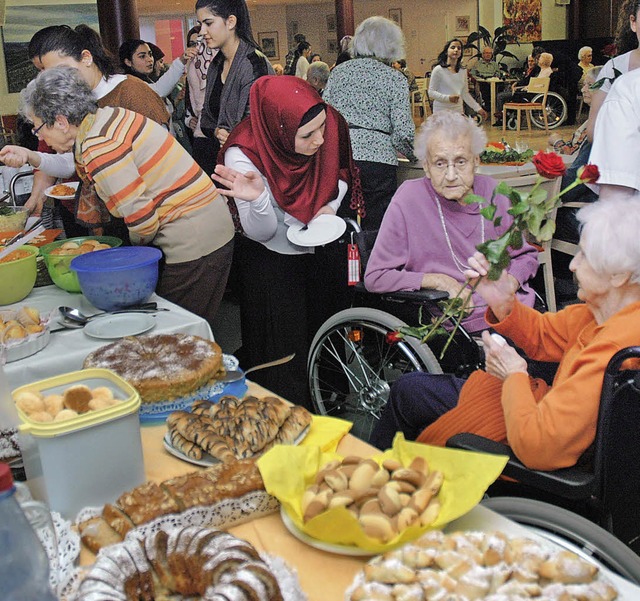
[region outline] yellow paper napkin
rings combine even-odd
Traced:
[[[324,451],[334,452],[342,438],[349,432],[353,424],[348,421],[332,417],[317,415],[313,415],[310,431],[300,444],[304,446],[309,446],[318,447]]]
[[[297,528],[315,539],[328,543],[354,546],[375,553],[383,552],[415,539],[428,530],[442,528],[451,521],[465,514],[478,504],[489,485],[497,479],[507,462],[506,457],[431,446],[406,441],[400,432],[395,438],[393,448],[372,458],[379,463],[388,458],[393,458],[407,466],[416,455],[426,458],[431,470],[438,470],[444,473],[444,481],[439,496],[442,506],[437,519],[429,526],[412,526],[386,544],[365,535],[356,518],[343,507],[333,508],[304,523],[302,519],[301,498],[306,487],[312,484],[318,471],[329,461],[339,457],[333,452],[325,452],[319,447],[304,446],[292,447],[276,446],[259,459],[258,463],[267,491],[278,499]]]

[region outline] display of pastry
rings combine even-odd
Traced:
[[[27,306],[23,306],[16,310],[8,310],[0,312],[0,342],[5,343],[18,343],[29,338],[32,335],[36,335],[45,331],[45,324],[37,308]]]
[[[305,522],[335,507],[344,507],[356,517],[366,535],[383,542],[388,542],[412,525],[427,526],[434,522],[440,511],[439,491],[444,479],[442,472],[430,470],[427,461],[422,457],[415,457],[407,468],[394,459],[387,459],[380,465],[371,459],[349,456],[340,461],[336,460],[324,465],[316,476],[315,482],[304,491],[302,501],[303,518]]]
[[[380,601],[450,599],[496,601],[523,601],[527,599],[605,601],[612,601],[617,598],[617,590],[598,574],[598,568],[574,553],[524,538],[510,538],[500,532],[460,532],[446,535],[439,531],[432,531],[411,543],[372,559],[356,577],[347,594],[348,601]]]
[[[214,342],[194,335],[180,334],[160,334],[126,337],[98,349],[87,356],[83,364],[83,368],[98,367],[112,370],[132,385],[139,393],[143,404],[162,402],[189,395],[224,374],[222,349]]]
[[[251,544],[223,531],[192,526],[167,532],[161,530],[142,539],[132,539],[113,547],[100,555],[95,564],[80,586],[77,601],[92,601],[98,599],[120,599],[133,601],[159,599],[201,599],[215,601],[282,601],[283,597],[276,577]]]
[[[260,455],[275,444],[293,444],[311,423],[313,417],[306,409],[300,406],[291,405],[276,397],[260,397],[248,396],[241,400],[232,396],[224,396],[217,404],[201,400],[194,403],[191,412],[181,411],[174,412],[167,418],[167,423],[171,444],[190,458],[200,460],[204,452],[223,462]]]
[[[191,472],[187,474],[166,480],[158,484],[152,482],[146,483],[122,494],[114,503],[105,505],[100,516],[89,519],[78,524],[83,543],[91,550],[96,552],[102,547],[123,539],[127,532],[137,526],[148,523],[160,516],[179,513],[196,506],[209,506],[225,499],[238,498],[250,492],[264,490],[264,484],[258,469],[253,460],[242,460],[229,463],[221,463],[204,470]]]

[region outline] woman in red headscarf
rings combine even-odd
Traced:
[[[242,343],[241,359],[245,368],[295,352],[296,359],[285,365],[256,373],[255,381],[296,403],[308,404],[309,396],[306,375],[306,361],[309,345],[316,330],[331,310],[332,302],[323,286],[323,269],[338,271],[339,265],[326,265],[325,255],[313,248],[292,243],[287,236],[287,230],[298,232],[320,214],[335,215],[349,189],[356,187],[351,199],[361,197],[357,169],[352,159],[347,124],[337,111],[324,103],[316,91],[305,81],[292,76],[263,76],[253,84],[250,94],[250,116],[234,129],[221,151],[213,178],[229,190],[224,193],[234,199],[244,237],[238,249],[234,267],[240,288]]]

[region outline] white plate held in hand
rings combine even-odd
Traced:
[[[70,200],[74,199],[78,188],[79,182],[68,182],[63,184],[64,185],[70,187],[74,189],[74,193],[70,195],[60,195],[52,194],[51,192],[55,186],[48,187],[45,191],[45,195],[52,198],[60,200]]]
[[[156,322],[155,316],[142,313],[126,313],[106,316],[97,318],[88,323],[84,328],[84,332],[90,337],[102,339],[114,339],[141,334],[150,330],[155,326]]]
[[[314,247],[332,242],[339,238],[346,230],[346,222],[338,216],[324,214],[317,217],[310,222],[305,230],[303,226],[298,225],[290,227],[287,231],[287,237],[290,242],[299,246],[310,247]]]

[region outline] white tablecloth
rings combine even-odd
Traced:
[[[92,338],[85,334],[82,329],[70,329],[65,331],[51,333],[48,345],[38,353],[23,359],[6,364],[5,369],[11,389],[39,380],[75,370],[81,369],[85,357],[94,350],[111,341]],[[186,333],[213,340],[213,335],[208,323],[198,316],[154,294],[149,300],[157,302],[159,306],[170,310],[155,313],[156,325],[148,334],[169,333]],[[43,312],[55,312],[51,325],[52,329],[59,327],[57,323],[58,306],[67,306],[77,308],[86,315],[100,312],[81,294],[74,294],[63,291],[54,285],[34,289],[27,298],[14,305],[1,307],[7,309],[22,306],[32,306]]]

